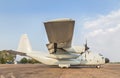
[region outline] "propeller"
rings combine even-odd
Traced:
[[[87,44],[87,40],[86,39],[85,48],[85,52],[89,50],[89,48]]]
[[[86,42],[84,46],[85,46],[85,49],[83,53],[82,51],[81,56],[84,52],[85,53],[85,60],[86,58],[86,52],[90,53],[89,52],[88,50],[91,48],[88,47],[87,40],[86,41]]]

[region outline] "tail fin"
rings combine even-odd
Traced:
[[[32,49],[28,38],[27,34],[23,34],[21,37],[18,47],[17,51],[25,53],[29,53],[32,52]]]

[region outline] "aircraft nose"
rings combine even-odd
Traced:
[[[105,63],[109,63],[111,61],[107,58],[105,58]]]

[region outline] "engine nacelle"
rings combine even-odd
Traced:
[[[74,46],[70,48],[62,48],[68,52],[75,53],[79,53],[79,54],[85,51],[85,47],[83,46]]]

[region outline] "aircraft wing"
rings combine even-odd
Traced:
[[[71,45],[74,29],[74,25],[75,21],[71,19],[60,19],[56,20],[53,20],[45,22],[44,23],[45,27],[49,42],[49,44],[47,44],[47,46],[49,50],[50,52],[50,50],[54,50],[55,46],[54,48],[54,43],[58,44],[57,45],[57,48],[67,48],[71,47]]]

